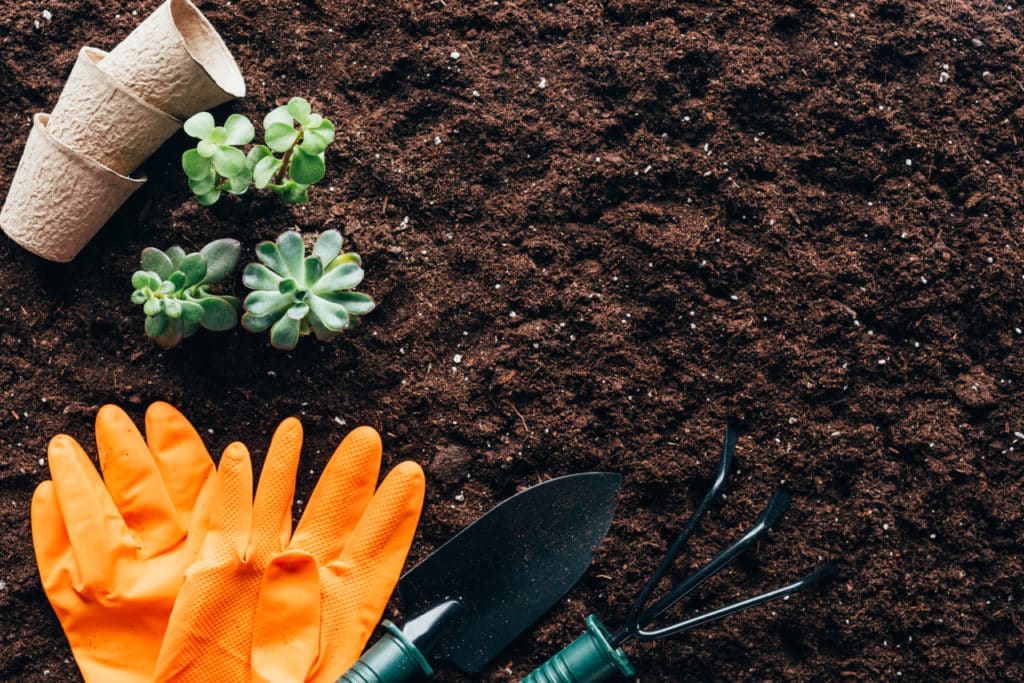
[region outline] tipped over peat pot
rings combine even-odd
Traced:
[[[246,89],[242,73],[223,40],[212,25],[190,0],[167,0],[112,50],[104,63],[105,71],[151,105],[179,119],[186,119],[196,113],[207,110],[232,99],[244,97]]]
[[[3,208],[0,212],[0,227],[14,241],[26,249],[46,259],[59,262],[70,262],[126,200],[146,182],[145,176],[132,177],[119,173],[73,149],[54,137],[48,129],[49,114],[37,113]]]
[[[72,149],[120,174],[131,174],[172,135],[181,127],[182,121],[148,103],[105,72],[104,65],[107,52],[91,47],[83,47],[50,117],[47,128],[53,136]]]

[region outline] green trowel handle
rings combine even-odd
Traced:
[[[429,679],[435,673],[424,656],[403,634],[399,628],[386,619],[383,623],[388,632],[362,655],[349,671],[337,679],[336,683],[420,683]]]
[[[619,676],[635,676],[635,671],[628,658],[621,649],[613,648],[609,641],[609,633],[595,616],[591,615],[587,619],[588,630],[580,637],[523,679],[522,683],[600,683],[614,679]]]

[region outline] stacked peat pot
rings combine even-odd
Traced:
[[[167,0],[110,53],[91,47],[83,47],[52,114],[37,113],[0,217],[0,228],[19,245],[44,258],[60,262],[70,262],[122,204],[146,181],[146,176],[134,174],[138,167],[180,127],[185,118],[246,94],[243,76],[221,37],[190,0]]]

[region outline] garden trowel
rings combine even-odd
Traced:
[[[595,548],[601,544],[612,522],[615,497],[621,482],[620,474],[595,472],[570,475],[546,481],[511,496],[439,548],[400,579],[399,588],[405,613],[412,616],[401,629],[385,619],[383,624],[387,631],[337,683],[415,683],[433,676],[432,662],[445,661],[466,673],[476,674],[570,590],[590,565]]]

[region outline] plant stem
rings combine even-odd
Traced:
[[[304,135],[304,131],[301,125],[297,125],[298,135],[294,144],[283,154],[281,166],[275,175],[273,180],[275,185],[279,185],[283,179],[283,175],[289,167],[290,161],[295,149],[301,144]]]

